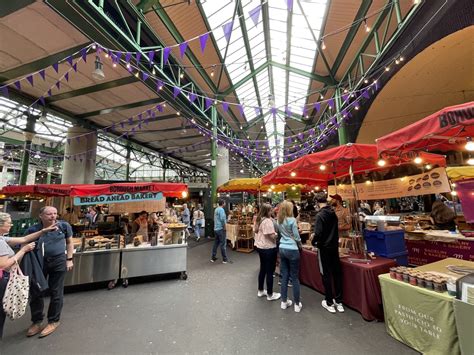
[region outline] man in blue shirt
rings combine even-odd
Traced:
[[[224,205],[224,201],[220,200],[217,207],[214,212],[214,227],[215,237],[214,244],[212,250],[211,262],[215,262],[217,259],[216,255],[218,247],[220,246],[222,256],[224,265],[228,263],[228,260],[226,252],[226,216],[225,211],[223,207]]]
[[[66,271],[72,270],[73,266],[73,254],[72,229],[68,222],[62,221],[57,221],[57,208],[50,206],[46,206],[40,209],[40,223],[32,226],[24,233],[27,235],[36,232],[57,223],[57,229],[44,234],[38,239],[36,251],[38,258],[42,264],[43,270],[45,275],[48,279],[48,284],[51,297],[47,315],[48,321],[48,325],[43,328],[42,324],[44,316],[43,312],[44,308],[43,294],[34,286],[30,288],[30,303],[32,323],[27,332],[27,336],[30,337],[40,333],[39,337],[44,337],[54,332],[59,325],[60,316],[63,304],[64,281],[66,275]]]

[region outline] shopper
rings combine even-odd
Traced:
[[[336,214],[332,208],[327,204],[327,195],[323,192],[316,194],[316,198],[319,203],[321,208],[316,217],[314,228],[314,237],[312,241],[312,245],[318,247],[318,255],[325,293],[325,300],[322,301],[322,306],[331,313],[336,313],[336,309],[340,312],[344,312],[342,301],[342,277],[338,246],[338,219]],[[333,298],[333,283],[335,293]]]
[[[191,217],[190,212],[186,203],[184,204],[183,205],[183,211],[181,215],[182,223],[186,225],[185,234],[185,235],[187,239],[190,235],[189,231],[190,225],[190,219]]]
[[[338,220],[338,226],[339,238],[349,238],[349,233],[351,226],[351,219],[350,215],[349,210],[342,205],[343,201],[341,196],[338,194],[330,195],[331,199],[331,204],[337,216]]]
[[[48,321],[47,326],[43,329],[42,324],[44,316],[43,312],[44,306],[43,295],[33,284],[30,288],[30,304],[32,320],[32,324],[27,331],[27,336],[33,336],[40,333],[39,337],[44,337],[54,332],[60,324],[60,316],[63,305],[64,279],[67,271],[73,270],[73,253],[72,230],[70,225],[64,221],[57,221],[57,208],[50,206],[46,206],[40,209],[40,223],[33,225],[26,231],[26,235],[40,231],[44,229],[48,230],[57,223],[57,229],[47,231],[39,240],[35,251],[38,255],[38,259],[43,262],[43,271],[48,280],[49,291],[51,296],[47,315]]]
[[[66,221],[67,222],[71,225],[75,224],[79,222],[79,219],[73,208],[69,207],[66,208],[66,213],[62,216],[62,220]]]
[[[215,238],[212,250],[211,262],[215,262],[217,259],[216,255],[218,247],[220,246],[220,248],[224,264],[228,264],[228,260],[226,252],[226,215],[225,211],[223,207],[225,203],[223,200],[220,200],[217,207],[214,212],[214,226]]]
[[[278,226],[281,236],[279,248],[280,256],[280,267],[282,275],[281,294],[282,301],[281,306],[282,310],[292,306],[293,302],[288,299],[288,284],[290,277],[293,283],[294,308],[295,312],[300,312],[302,308],[302,304],[300,300],[299,268],[300,258],[298,244],[301,240],[298,231],[297,222],[293,215],[293,204],[289,201],[285,201],[280,204],[278,216]]]
[[[3,300],[4,295],[9,278],[9,272],[12,266],[20,262],[24,255],[35,249],[35,242],[42,234],[56,230],[57,226],[54,224],[49,227],[19,238],[4,236],[10,232],[12,225],[11,216],[6,213],[0,212],[0,300]],[[1,304],[0,306],[0,340],[2,340],[4,324],[6,315]],[[23,244],[19,251],[15,254],[11,247],[19,244]]]
[[[267,300],[272,301],[280,298],[281,294],[273,291],[273,274],[275,270],[277,257],[276,236],[277,236],[271,216],[272,207],[268,204],[263,204],[260,209],[254,225],[255,239],[255,243],[260,259],[260,268],[258,276],[258,289],[257,296],[262,297],[267,296]],[[264,283],[266,277],[267,290],[264,289]]]
[[[205,219],[203,211],[200,209],[202,209],[200,204],[198,204],[193,214],[193,218],[194,232],[196,240],[197,241],[199,241],[201,236],[201,228],[203,228],[204,227]]]

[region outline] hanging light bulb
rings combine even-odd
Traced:
[[[371,183],[370,179],[369,181],[368,179],[366,182],[367,185],[370,185]]]
[[[367,79],[365,79],[364,82],[366,84],[368,84],[369,80]]]
[[[179,116],[180,116],[180,110],[179,112],[178,110],[176,114]]]
[[[109,56],[109,54],[107,52],[105,55],[105,58],[108,58]]]
[[[421,157],[417,156],[414,160],[414,163],[417,164],[421,164],[423,161]]]
[[[139,73],[138,70],[135,74],[135,78],[136,76],[138,79],[139,75]]]
[[[112,65],[114,68],[117,67],[117,64],[114,62]]]
[[[432,168],[433,167],[429,164],[428,164],[424,167],[428,170],[431,170]]]
[[[319,168],[321,171],[322,171],[326,170],[326,166],[323,164],[321,164]]]
[[[211,75],[210,73],[211,77],[214,77],[215,65],[212,66]]]
[[[184,74],[182,71],[180,74],[180,78],[183,79],[184,78]]]
[[[319,191],[320,187],[318,186],[317,185],[315,189],[318,191]]]
[[[400,62],[403,62],[404,61],[404,57],[401,56],[399,59]]]
[[[130,63],[127,63],[126,66],[127,70],[128,69],[131,67]]]
[[[399,64],[399,60],[397,59],[395,60],[395,64],[399,65],[397,64]]]
[[[370,32],[371,28],[369,27],[367,23],[367,19],[364,19],[364,24],[365,30],[366,32]]]
[[[324,97],[323,94],[320,94],[320,98],[321,100],[325,98]]]
[[[451,195],[454,196],[458,195],[457,194],[457,192],[453,190],[452,192],[451,190]]]
[[[377,163],[379,165],[377,166],[384,167],[386,165],[386,161],[382,159],[379,159]]]
[[[387,72],[391,69],[388,67],[389,66],[385,67],[385,71],[387,71]]]
[[[326,46],[324,41],[322,38],[321,43],[321,49],[324,50],[326,49]]]
[[[466,142],[465,149],[468,151],[474,151],[474,142],[470,139],[472,138],[468,137],[466,138]]]
[[[465,162],[469,165],[474,166],[474,158],[471,157]]]
[[[297,189],[295,188],[297,187],[293,186],[290,188],[294,191]]]
[[[152,75],[156,75],[156,72],[154,67],[152,70]]]
[[[295,177],[296,176],[296,172],[293,171],[290,173],[291,177]]]

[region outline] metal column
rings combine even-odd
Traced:
[[[32,145],[32,141],[35,135],[35,128],[36,118],[37,117],[28,112],[27,117],[26,129],[23,133],[25,137],[24,150],[21,165],[21,170],[19,182],[20,185],[27,185],[27,180],[29,169],[30,153]]]
[[[46,184],[51,184],[53,168],[53,159],[49,158],[47,164],[47,173]]]
[[[214,205],[217,201],[217,110],[214,104],[211,108],[211,112],[212,130],[213,133],[211,143],[211,201]]]
[[[129,145],[127,145],[126,160],[126,170],[125,177],[126,181],[129,181],[130,179],[130,163],[131,159],[130,157],[131,153],[131,149]]]
[[[341,112],[342,103],[341,96],[341,89],[337,87],[335,95],[335,105],[336,111],[337,121],[340,125],[338,131],[339,145],[342,145],[347,144],[347,134],[346,129]]]

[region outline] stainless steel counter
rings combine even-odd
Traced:
[[[72,272],[67,272],[65,282],[65,286],[69,286],[90,283],[114,280],[119,278],[120,270],[121,249],[112,249],[110,250],[106,250],[94,251],[75,253],[73,262],[74,266]]]
[[[187,244],[172,244],[170,245],[151,247],[144,247],[128,248],[122,249],[121,278],[128,278],[132,277],[152,275],[181,272],[184,277],[187,266]]]

